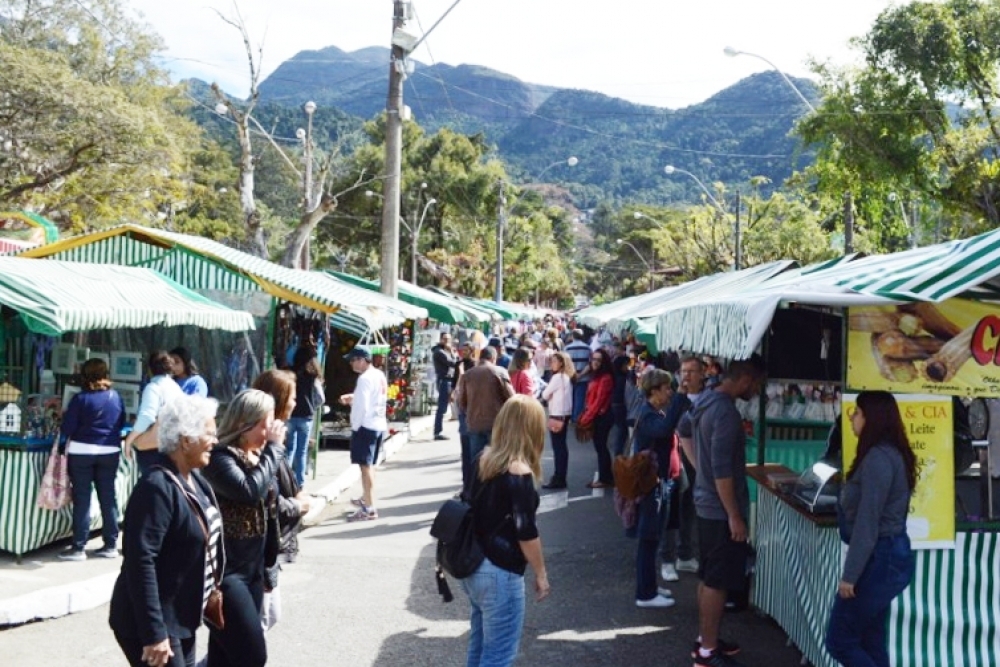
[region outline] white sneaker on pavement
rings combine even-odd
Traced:
[[[678,560],[676,563],[676,571],[680,572],[697,573],[699,566],[698,560],[694,558],[686,560]]]
[[[657,591],[659,595],[668,598],[672,598],[672,592],[670,589],[662,587],[658,587]]]
[[[641,600],[637,599],[635,603],[638,608],[668,608],[674,606],[677,602],[672,598],[659,595],[647,600]]]
[[[669,582],[675,582],[679,580],[679,576],[675,567],[672,563],[663,563],[661,566],[661,576],[664,581]]]

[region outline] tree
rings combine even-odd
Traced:
[[[819,163],[830,163],[839,169],[817,170],[820,176],[838,172],[855,184],[875,184],[880,193],[897,192],[901,198],[912,193],[924,199],[941,203],[944,213],[959,218],[967,215],[982,222],[969,233],[996,227],[1000,221],[1000,119],[997,115],[1000,54],[1000,0],[947,0],[943,2],[914,2],[884,10],[865,37],[854,41],[865,57],[865,66],[858,71],[838,70],[818,64],[815,69],[823,81],[824,97],[820,110],[798,125],[804,139],[819,146]]]
[[[157,37],[128,17],[117,0],[96,0],[85,5],[41,0],[28,1],[0,0],[0,63],[0,186],[0,204],[33,208],[68,228],[77,230],[115,224],[125,220],[156,221],[163,200],[189,201],[190,157],[199,147],[200,130],[177,113],[182,105],[177,91],[169,87],[165,73],[152,60],[161,46]]]

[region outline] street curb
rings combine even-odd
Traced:
[[[116,571],[69,584],[54,586],[0,601],[0,628],[23,624],[32,621],[56,618],[95,608],[110,601],[114,585],[118,575]],[[358,466],[352,465],[315,495],[325,496],[329,504],[361,478]],[[399,432],[387,440],[384,450],[385,454],[379,465],[390,459],[408,444],[415,434],[408,431]],[[317,521],[326,504],[319,504],[303,517],[304,526]],[[431,427],[420,428],[422,433]]]

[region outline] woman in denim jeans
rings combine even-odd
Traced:
[[[838,514],[842,538],[849,546],[843,572],[831,613],[826,639],[826,646],[831,655],[846,667],[889,667],[887,624],[891,602],[908,586],[914,575],[915,560],[906,531],[906,520],[910,499],[917,480],[917,459],[909,443],[896,401],[887,391],[860,392],[850,417],[853,430],[858,437],[857,455],[847,474]]]
[[[295,407],[287,421],[287,432],[286,441],[287,459],[290,463],[294,473],[296,481],[300,486],[304,485],[308,451],[308,445],[316,412],[322,413],[322,407],[325,402],[325,396],[322,386],[322,372],[314,349],[306,346],[298,348],[294,356],[292,369],[296,377]]]
[[[525,602],[524,573],[528,563],[534,571],[536,599],[540,601],[549,595],[550,589],[535,517],[539,503],[536,485],[541,476],[541,453],[543,449],[546,417],[540,403],[530,396],[517,395],[508,400],[500,411],[495,422],[490,443],[475,461],[476,473],[465,493],[471,500],[477,537],[486,557],[476,572],[462,581],[462,586],[469,598],[472,610],[470,634],[467,655],[467,667],[507,667],[513,663],[517,655],[523,626]]]

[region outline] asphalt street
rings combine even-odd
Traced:
[[[304,667],[319,666],[450,667],[464,665],[469,607],[457,582],[452,582],[456,600],[443,604],[433,578],[433,546],[428,530],[437,508],[460,487],[459,452],[454,422],[448,423],[449,442],[417,437],[380,471],[376,480],[380,520],[353,524],[344,521],[354,489],[329,507],[321,523],[302,532],[299,561],[286,567],[280,577],[284,616],[268,636],[269,665]],[[519,666],[591,666],[624,665],[629,667],[691,665],[689,653],[697,622],[694,575],[682,574],[681,581],[669,585],[679,603],[673,609],[636,609],[634,602],[634,542],[625,538],[609,496],[585,489],[596,465],[592,446],[572,443],[570,491],[545,498],[539,522],[553,594],[540,604],[529,595]],[[0,631],[0,665],[11,667],[71,664],[80,667],[126,667],[108,626],[106,605],[93,610]],[[799,665],[800,653],[786,646],[784,633],[771,621],[748,611],[726,615],[723,636],[744,646],[740,660],[749,666]],[[199,654],[205,651],[207,636],[199,633]],[[551,457],[546,450],[545,467],[551,471]]]

